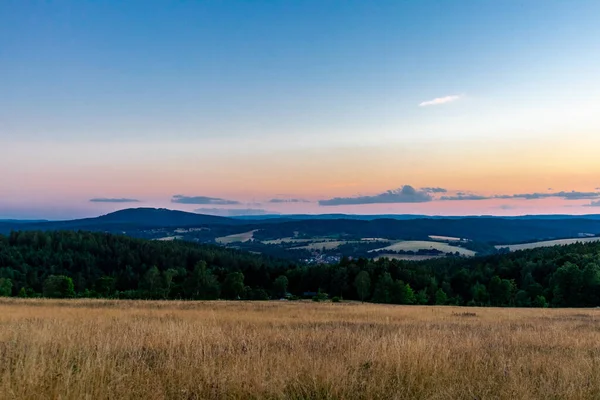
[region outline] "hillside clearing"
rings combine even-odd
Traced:
[[[312,251],[316,251],[324,249],[328,250],[332,250],[342,245],[350,243],[355,243],[358,241],[341,241],[333,240],[331,241],[321,241],[310,243],[304,246],[294,247],[294,249],[302,249]]]
[[[575,238],[545,241],[536,242],[520,244],[508,245],[500,245],[494,246],[498,249],[503,248],[507,248],[511,251],[514,251],[532,249],[542,247],[549,247],[561,245],[567,245],[576,243],[580,243],[595,242],[600,241],[600,237],[587,237],[585,238]]]
[[[314,239],[301,239],[290,237],[285,237],[287,238],[282,238],[262,241],[262,243],[269,245],[279,245],[283,243],[306,243],[314,241]]]
[[[252,230],[252,231],[236,234],[226,236],[217,238],[214,240],[218,243],[224,245],[241,242],[246,242],[252,240],[254,233],[258,230]]]
[[[163,241],[168,241],[179,240],[183,238],[182,236],[166,236],[168,237],[164,237],[156,239],[154,240]]]
[[[464,256],[474,256],[475,252],[474,251],[451,245],[447,243],[431,241],[400,241],[389,246],[373,250],[370,252],[387,251],[408,251],[429,250],[437,250],[446,253],[453,253],[457,252]]]
[[[445,256],[433,255],[414,255],[406,254],[408,255],[400,254],[387,254],[383,253],[385,254],[378,254],[378,256],[374,259],[386,258],[398,260],[409,261],[422,261],[437,258],[443,257]]]
[[[431,239],[435,241],[443,241],[452,242],[465,241],[465,239],[463,239],[456,237],[444,236],[432,235],[427,236]]]

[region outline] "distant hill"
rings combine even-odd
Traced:
[[[18,223],[22,224],[33,223],[37,223],[48,222],[50,221],[42,219],[36,220],[31,220],[11,219],[0,219],[0,223]]]
[[[497,219],[522,220],[536,219],[543,220],[574,219],[587,219],[600,220],[600,214],[576,215],[557,214],[555,215],[532,215],[510,216],[475,215],[457,216],[442,216],[414,214],[379,214],[373,215],[351,214],[268,214],[264,215],[235,216],[230,218],[239,220],[254,221],[277,220],[282,221],[305,220],[336,220],[340,219],[355,220],[364,220],[369,221],[381,219],[407,220],[424,219],[480,219],[478,218],[488,219],[492,218]]]
[[[230,218],[210,215],[199,214],[167,209],[143,208],[137,208],[122,210],[92,219],[93,222],[106,223],[130,223],[149,226],[171,227],[190,226],[205,224],[235,224],[239,223]]]
[[[184,227],[208,225],[234,225],[243,223],[230,218],[198,214],[166,209],[144,208],[122,210],[98,217],[65,221],[37,222],[23,224],[22,222],[0,221],[0,232],[6,232],[16,229],[39,230],[74,230],[107,231],[113,232],[139,229]]]
[[[122,210],[98,217],[67,221],[34,222],[8,221],[0,222],[0,233],[7,233],[13,230],[39,230],[43,231],[60,230],[80,230],[126,234],[130,236],[154,239],[170,237],[209,243],[220,237],[255,231],[254,239],[267,240],[295,237],[327,237],[347,240],[363,238],[383,238],[393,240],[428,240],[429,235],[457,237],[492,244],[514,244],[537,241],[600,235],[600,215],[575,216],[557,215],[511,217],[470,216],[462,217],[436,217],[417,215],[378,215],[372,216],[336,214],[314,215],[289,215],[255,218],[230,218],[163,209],[144,208]],[[178,228],[195,228],[209,227],[203,231],[174,232]]]

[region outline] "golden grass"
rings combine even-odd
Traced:
[[[464,256],[474,256],[475,252],[467,249],[441,242],[429,241],[400,241],[389,246],[371,251],[383,251],[387,250],[392,251],[409,251],[428,250],[433,249],[441,251],[445,253],[452,252],[452,253],[457,252]]]
[[[457,237],[443,236],[433,235],[429,235],[429,238],[435,241],[455,242],[459,242],[464,240],[462,239]]]
[[[262,243],[272,245],[278,245],[284,243],[305,243],[314,241],[314,239],[300,239],[289,237],[284,237],[286,238],[281,238],[277,239],[269,240],[262,241]]]
[[[600,310],[540,310],[364,305],[356,303],[253,302],[186,302],[0,300],[0,399],[415,399],[600,399]]]
[[[498,245],[494,247],[499,248],[509,248],[510,251],[524,250],[542,247],[548,247],[560,245],[567,245],[577,243],[582,243],[595,242],[600,241],[600,237],[590,237],[586,238],[577,238],[565,239],[546,241],[527,243],[522,244],[506,245]]]
[[[217,238],[216,237],[215,241],[220,244],[228,244],[240,242],[247,242],[253,239],[253,235],[258,230],[252,230],[252,231],[235,234]]]

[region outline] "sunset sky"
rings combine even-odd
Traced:
[[[487,1],[187,1],[64,1],[48,2],[7,0],[0,2],[0,218],[71,218],[94,216],[129,207],[160,207],[226,215],[273,213],[399,213],[441,215],[600,214],[600,1]]]

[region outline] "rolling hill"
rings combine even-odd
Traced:
[[[119,233],[134,237],[152,239],[176,238],[203,243],[216,243],[218,238],[229,237],[225,245],[234,245],[240,235],[253,231],[253,241],[246,244],[245,250],[264,252],[271,249],[283,238],[355,241],[365,238],[381,238],[386,240],[427,241],[432,235],[463,238],[469,242],[460,246],[477,251],[472,245],[479,243],[490,245],[506,245],[589,236],[600,236],[600,220],[593,216],[559,216],[551,218],[547,216],[525,216],[521,218],[505,217],[442,217],[399,216],[400,219],[390,218],[367,219],[363,216],[345,218],[341,215],[333,214],[325,215],[320,219],[314,216],[303,219],[299,216],[255,220],[205,215],[165,209],[136,208],[123,210],[98,217],[67,221],[34,222],[24,223],[20,221],[0,221],[0,233],[8,233],[13,230],[68,231],[86,231]]]
[[[64,221],[36,222],[27,223],[25,227],[21,221],[0,221],[0,232],[6,233],[15,229],[38,230],[79,230],[116,232],[155,228],[176,228],[207,225],[238,225],[244,222],[224,217],[213,216],[166,209],[144,208],[134,208],[119,211],[98,217]]]

